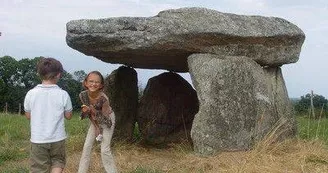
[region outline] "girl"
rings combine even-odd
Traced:
[[[108,99],[107,99],[105,94],[102,91],[104,85],[103,82],[103,78],[101,74],[100,73],[100,77],[95,70],[94,72],[90,72],[85,79],[83,83],[84,86],[87,90],[81,92],[79,96],[81,101],[83,105],[81,106],[82,110],[81,119],[83,119],[87,117],[91,120],[91,123],[95,126],[95,130],[96,140],[100,142],[102,141],[102,129],[99,125],[100,122],[105,124],[110,128],[111,124],[110,115],[112,111],[110,106],[109,105],[104,105]],[[104,108],[104,112],[102,111]]]
[[[116,169],[113,157],[110,150],[110,144],[114,129],[115,121],[115,116],[110,106],[108,98],[102,90],[104,86],[104,79],[100,72],[96,71],[93,71],[88,74],[83,82],[84,87],[88,90],[83,91],[79,94],[82,104],[82,113],[81,118],[89,117],[91,122],[86,139],[84,145],[78,172],[80,173],[87,172],[90,162],[92,147],[94,142],[94,138],[101,142],[101,154],[102,162],[106,172],[116,172]]]

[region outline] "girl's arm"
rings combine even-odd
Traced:
[[[90,120],[93,125],[94,125],[95,129],[95,134],[96,136],[100,134],[100,128],[98,123],[97,122],[97,121],[90,117]]]
[[[107,98],[102,107],[102,112],[105,117],[104,117],[106,120],[106,124],[110,127],[115,124],[115,115],[113,113],[112,107],[110,106],[109,101]]]
[[[92,124],[94,125],[95,129],[95,134],[96,136],[100,134],[101,133],[99,124],[96,119],[96,114],[97,110],[91,105],[90,107],[89,105],[90,112],[90,116],[89,118]]]
[[[106,98],[104,104],[103,102],[102,111],[103,115],[108,116],[110,116],[113,111],[111,106],[110,106],[108,98],[107,100]]]

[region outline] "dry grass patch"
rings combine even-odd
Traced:
[[[227,152],[223,152],[213,156],[207,157],[203,157],[195,155],[189,146],[182,145],[173,145],[167,149],[146,148],[140,145],[126,144],[117,144],[113,147],[116,163],[119,171],[126,173],[149,172],[182,173],[215,173],[219,172],[228,173],[279,173],[283,172],[292,173],[321,173],[328,172],[328,150],[326,145],[319,141],[306,141],[293,139],[285,141],[281,143],[272,144],[263,149],[256,148],[250,151]],[[90,172],[103,172],[99,150],[97,146],[93,153],[92,164],[90,168]],[[69,157],[66,172],[77,172],[78,163],[80,158],[80,153],[72,153]]]

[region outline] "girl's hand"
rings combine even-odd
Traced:
[[[83,113],[89,112],[90,108],[90,107],[86,105],[83,105],[81,106],[82,110]]]
[[[93,105],[90,105],[89,108],[89,112],[90,110],[91,114],[95,114],[97,110],[95,109]]]
[[[90,114],[90,118],[93,118],[91,119],[96,120],[96,110],[93,105],[87,106],[88,108],[88,110]]]
[[[109,114],[110,114],[114,113],[113,112],[112,108],[113,107],[109,106],[109,112],[108,110]]]

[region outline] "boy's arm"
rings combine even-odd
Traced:
[[[70,120],[72,117],[72,109],[73,111],[71,99],[68,93],[66,91],[66,102],[64,108],[64,117],[68,120]]]
[[[29,93],[31,92],[28,92],[25,97],[24,100],[24,107],[25,115],[28,120],[30,120],[31,116],[31,110],[29,105],[30,95]]]
[[[69,120],[72,118],[72,111],[65,111],[64,114],[65,118]]]
[[[30,120],[31,115],[30,112],[25,112],[25,115],[28,120]]]

